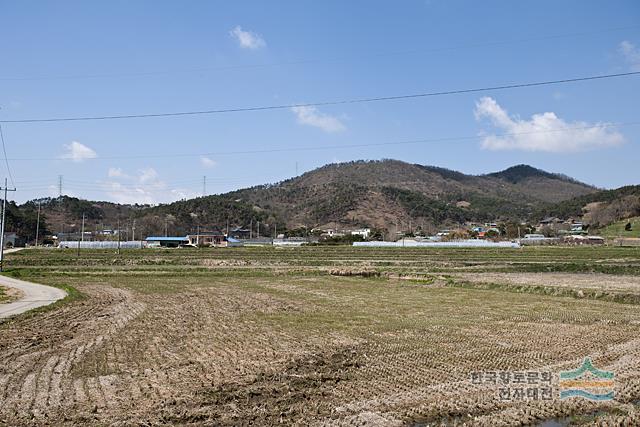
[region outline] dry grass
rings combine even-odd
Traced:
[[[481,275],[473,274],[458,274],[453,276],[474,283],[498,283],[514,285],[524,285],[567,288],[578,290],[595,290],[603,292],[632,293],[640,295],[640,276],[626,276],[622,275],[614,276],[603,274],[584,274],[550,273],[529,274],[519,273],[485,273]]]
[[[1,286],[0,287],[0,304],[3,303],[8,303],[13,301],[22,297],[23,293],[19,290],[14,288],[9,288]]]
[[[207,269],[183,270],[180,261],[157,265],[151,270],[141,258],[135,263],[105,268],[74,266],[68,257],[51,264],[47,254],[29,255],[41,267],[20,271],[23,277],[54,285],[69,284],[87,296],[37,316],[21,317],[0,326],[0,422],[15,425],[66,424],[218,424],[371,425],[465,423],[469,425],[520,425],[576,413],[589,414],[602,410],[601,419],[639,423],[637,403],[640,395],[640,314],[636,305],[493,289],[447,286],[452,282],[436,275],[421,282],[393,279],[327,275],[325,265],[313,266],[324,252],[296,264],[301,273],[281,274],[281,265],[291,263],[292,252],[273,252],[266,261],[264,252],[241,270],[230,270],[212,261]],[[585,356],[591,356],[597,367],[616,371],[616,402],[599,404],[578,400],[539,402],[501,402],[495,386],[472,384],[468,377],[473,370],[562,370],[576,367]],[[549,275],[529,273],[517,276],[486,276],[507,286],[528,279],[531,283],[560,282],[579,288],[607,280],[624,287],[633,286],[637,278],[622,276]],[[354,269],[368,271],[367,265],[385,261],[359,252],[351,255],[367,261],[350,264]],[[237,265],[247,260],[247,252],[238,252]],[[396,256],[396,262],[422,262]],[[278,268],[265,270],[271,261]]]

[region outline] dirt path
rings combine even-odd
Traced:
[[[39,307],[46,306],[63,298],[68,294],[63,290],[52,287],[23,281],[0,275],[0,284],[4,287],[12,289],[16,291],[20,294],[20,298],[12,302],[0,305],[0,319],[7,318],[33,309]]]
[[[11,297],[9,302],[0,304],[0,320],[40,307],[48,305],[63,298],[67,295],[65,291],[52,287],[23,281],[0,275],[0,285],[8,290],[7,294]],[[22,250],[25,248],[15,248],[11,249],[6,249],[3,253],[8,254]]]

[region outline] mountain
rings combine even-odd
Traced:
[[[431,232],[438,227],[472,221],[507,220],[527,220],[549,207],[576,197],[586,197],[599,191],[595,188],[565,176],[546,172],[523,164],[487,175],[470,175],[438,167],[413,164],[395,160],[380,160],[330,164],[279,183],[256,186],[222,194],[181,201],[159,206],[141,206],[119,205],[107,202],[90,202],[72,198],[44,199],[43,210],[49,229],[54,232],[78,230],[84,211],[87,231],[102,227],[115,228],[119,217],[121,227],[132,228],[134,219],[137,236],[163,233],[180,234],[193,231],[197,226],[204,228],[220,228],[261,224],[261,232],[271,234],[277,226],[280,231],[319,227],[352,227],[365,226],[389,230],[399,227],[421,227]],[[33,214],[34,202],[29,202],[22,207]]]
[[[611,190],[603,190],[583,195],[546,206],[538,211],[536,217],[549,216],[554,216],[562,218],[573,217],[582,217],[584,223],[596,228],[606,226],[620,220],[640,216],[640,185],[630,185]]]
[[[361,161],[328,165],[275,185],[255,187],[234,192],[228,195],[236,200],[241,200],[262,208],[267,208],[290,227],[328,225],[334,223],[349,225],[366,225],[381,228],[388,228],[397,221],[406,222],[410,220],[438,225],[449,222],[456,223],[471,220],[488,220],[500,218],[526,219],[541,204],[556,202],[596,191],[593,187],[563,176],[549,173],[527,166],[517,166],[498,173],[481,176],[467,175],[459,172],[431,166],[426,166],[393,160]]]
[[[551,173],[526,165],[516,165],[505,170],[487,175],[493,177],[506,181],[512,184],[521,191],[526,193],[530,196],[549,202],[558,202],[581,195],[592,193],[595,188],[588,186],[591,191],[585,192],[585,184],[564,175]]]

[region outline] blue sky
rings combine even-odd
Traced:
[[[1,1],[0,120],[149,113],[303,103],[470,88],[640,70],[640,4],[636,1],[587,2],[581,1],[496,2],[452,1],[322,1],[235,2],[81,1]],[[208,194],[285,179],[323,164],[340,161],[389,158],[445,167],[468,173],[489,173],[522,162],[608,188],[639,183],[640,126],[627,123],[639,121],[640,75],[592,82],[397,101],[183,117],[103,121],[3,124],[3,130],[19,201],[57,194],[58,175],[63,175],[63,193],[84,198],[125,202],[159,203],[202,194],[202,176],[206,176]],[[355,147],[349,145],[478,136],[474,139]],[[267,149],[284,149],[273,153],[240,153]]]

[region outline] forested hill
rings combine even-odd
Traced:
[[[506,219],[527,220],[561,206],[560,201],[572,207],[570,200],[579,197],[587,198],[599,193],[596,188],[562,175],[551,173],[525,165],[518,165],[499,172],[483,175],[470,175],[438,167],[413,164],[395,160],[382,160],[330,164],[282,182],[243,189],[224,194],[185,200],[159,206],[129,205],[89,201],[68,197],[42,199],[41,204],[47,232],[79,231],[82,214],[86,217],[86,229],[116,228],[118,223],[132,230],[135,221],[137,236],[164,233],[165,226],[172,235],[190,232],[198,226],[205,228],[245,226],[261,221],[263,233],[296,228],[365,226],[387,229],[411,222],[426,229],[472,221],[482,221]],[[33,201],[20,206],[12,206],[7,229],[16,229],[27,237],[33,235],[37,203]]]
[[[573,217],[583,217],[585,223],[595,227],[603,227],[619,220],[640,216],[640,185],[631,185],[612,190],[604,190],[580,196],[551,205],[547,206],[541,210],[538,216],[553,216],[562,218]]]

